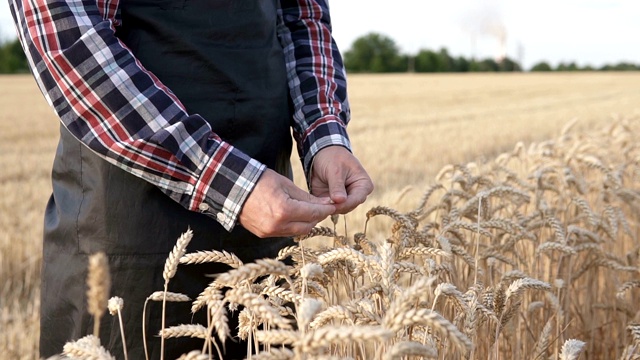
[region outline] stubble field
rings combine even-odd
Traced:
[[[445,75],[366,75],[350,77],[350,94],[353,116],[349,129],[355,152],[376,183],[376,190],[367,203],[348,216],[348,233],[362,232],[367,210],[376,205],[390,206],[401,211],[409,211],[415,207],[423,191],[433,184],[435,175],[447,164],[457,164],[473,161],[480,165],[513,148],[519,141],[528,144],[555,138],[569,121],[577,119],[574,131],[601,129],[618,118],[625,118],[637,131],[640,114],[640,73],[614,73],[576,74]],[[43,210],[50,193],[49,173],[57,140],[58,122],[40,94],[31,77],[9,76],[0,78],[0,212],[0,353],[6,359],[35,359],[37,355],[40,252]],[[381,221],[372,223],[368,235],[373,238],[372,230],[383,235],[390,226]],[[298,169],[296,178],[301,187],[303,178]],[[637,234],[638,224],[630,220],[630,224]],[[590,357],[601,358],[591,350]]]

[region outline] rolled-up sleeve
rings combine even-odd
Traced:
[[[294,110],[294,135],[305,172],[308,178],[313,157],[322,149],[328,146],[337,145],[351,149],[346,127],[350,119],[350,109],[347,96],[346,76],[341,55],[331,33],[331,23],[328,3],[323,0],[280,0],[278,34],[285,53],[289,87]]]

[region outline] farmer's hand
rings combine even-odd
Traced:
[[[322,198],[315,197],[299,188],[290,180],[268,168],[261,176],[252,192],[247,199],[239,216],[239,221],[245,229],[262,238],[271,237],[306,235],[317,223],[336,212],[336,208],[328,197]]]
[[[368,174],[353,154],[345,148],[340,146],[331,146],[323,149],[315,155],[312,169],[310,185],[312,194],[319,197],[330,197],[336,207],[336,213],[344,214],[349,212],[365,201],[367,197],[373,190],[374,186]]]

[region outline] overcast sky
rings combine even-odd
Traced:
[[[332,0],[331,5],[335,36],[340,46],[346,49],[358,37],[368,32],[375,31],[388,35],[396,41],[403,51],[414,54],[420,48],[438,49],[446,46],[452,55],[487,57],[497,57],[501,51],[499,36],[501,32],[506,38],[505,44],[507,55],[517,60],[521,58],[527,68],[543,59],[555,64],[561,61],[575,61],[581,65],[591,64],[597,66],[607,63],[625,60],[640,63],[640,0],[469,0],[394,0]]]
[[[508,56],[517,60],[522,60],[526,68],[541,60],[547,60],[554,65],[561,61],[575,61],[580,65],[590,64],[595,66],[622,61],[640,63],[640,0],[440,0],[331,0],[330,4],[333,20],[334,36],[342,50],[346,50],[356,38],[370,32],[378,32],[393,38],[405,53],[414,53],[421,48],[438,49],[445,46],[453,56],[497,57],[502,51],[500,37],[504,38],[504,47]],[[6,0],[0,3],[0,32],[4,39],[15,36]]]

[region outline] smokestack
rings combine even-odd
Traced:
[[[475,40],[476,36],[482,36],[492,38],[496,40],[498,48],[495,58],[498,63],[507,57],[507,34],[506,27],[503,23],[499,8],[495,5],[485,3],[481,6],[468,12],[463,16],[462,23],[462,27],[464,31],[470,33],[472,40],[472,57],[475,57]]]
[[[500,49],[497,57],[496,60],[499,63],[503,61],[507,56],[506,35],[506,30],[499,38],[500,45]]]

